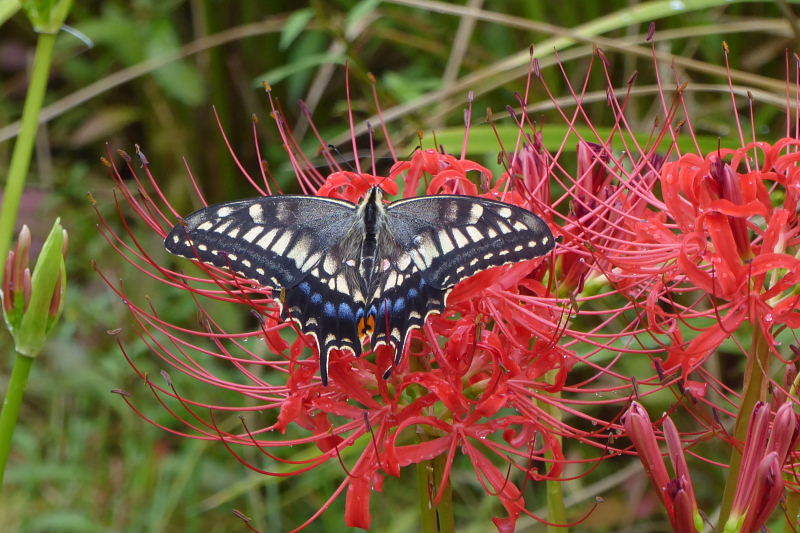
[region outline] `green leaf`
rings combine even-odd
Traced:
[[[575,131],[561,125],[544,125],[541,130],[544,147],[549,150],[559,149],[565,137],[569,137],[564,147],[566,151],[575,151],[579,137],[592,142],[602,142],[612,136],[611,128],[597,127],[593,130],[587,127],[575,127]],[[497,135],[489,125],[480,125],[471,127],[468,153],[496,153],[500,151],[498,136],[508,151],[515,145],[519,131],[519,127],[508,125],[496,126]],[[444,146],[446,150],[454,152],[459,150],[463,141],[464,131],[463,126],[435,132],[439,144]],[[736,140],[704,136],[696,136],[701,152],[706,153],[716,150],[720,146],[724,148],[732,148],[739,144]],[[697,149],[691,136],[682,134],[677,140],[680,150],[686,152],[695,152]],[[640,146],[650,146],[652,142],[650,133],[635,133],[634,137]],[[615,131],[612,146],[616,149],[625,149],[620,133]],[[661,149],[666,150],[672,140],[666,137],[661,144]],[[624,138],[628,144],[627,149],[631,149],[631,136],[627,133]],[[434,138],[430,135],[425,140],[432,144]]]
[[[288,19],[280,36],[279,44],[279,48],[283,50],[287,49],[307,26],[309,22],[314,16],[314,11],[310,8],[305,8],[294,12]]]
[[[265,82],[272,84],[276,84],[295,73],[300,72],[306,69],[329,63],[343,64],[344,60],[344,54],[338,53],[324,52],[326,53],[315,54],[302,57],[292,63],[268,71],[257,77],[254,86],[259,87]]]
[[[7,20],[15,14],[21,7],[19,0],[0,0],[0,26]]]

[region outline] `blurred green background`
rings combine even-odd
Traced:
[[[482,122],[489,107],[499,116],[523,89],[530,43],[536,43],[547,83],[555,96],[570,96],[562,74],[553,62],[556,47],[569,81],[581,85],[596,44],[605,49],[613,84],[620,88],[638,70],[637,88],[628,109],[633,129],[646,135],[662,113],[651,89],[656,80],[646,37],[650,20],[657,24],[653,46],[662,59],[658,71],[665,86],[674,86],[676,79],[692,82],[685,98],[697,131],[711,147],[729,142],[734,132],[722,48],[723,39],[730,45],[734,85],[741,94],[750,89],[757,103],[755,130],[765,141],[782,136],[786,50],[796,47],[798,23],[788,2],[585,0],[470,0],[463,2],[344,0],[302,2],[275,0],[89,0],[77,2],[67,22],[76,32],[59,34],[44,116],[21,215],[39,242],[56,215],[70,232],[69,289],[62,323],[35,365],[15,440],[0,511],[1,532],[226,532],[246,530],[232,509],[246,513],[260,531],[278,532],[298,525],[324,502],[344,475],[337,462],[287,481],[246,471],[221,445],[176,438],[145,423],[109,390],[117,387],[132,391],[136,403],[161,423],[174,424],[132,373],[115,342],[119,336],[145,369],[158,373],[125,309],[93,271],[93,261],[137,296],[153,295],[169,320],[189,322],[197,315],[189,298],[179,298],[128,269],[99,235],[87,195],[91,191],[102,213],[114,213],[112,183],[99,158],[109,151],[141,144],[163,189],[182,212],[193,206],[183,160],[187,160],[211,202],[229,200],[253,194],[230,159],[210,109],[214,105],[234,146],[248,168],[257,169],[250,118],[255,115],[264,157],[285,191],[297,188],[273,124],[261,82],[268,81],[309,155],[318,149],[295,103],[299,98],[308,102],[323,137],[339,144],[347,133],[343,62],[350,61],[353,107],[361,120],[374,114],[368,74],[377,78],[377,91],[395,142],[407,154],[418,144],[417,130],[438,132],[438,141],[457,154],[467,90],[476,91],[472,157],[496,168],[498,142]],[[666,532],[667,525],[637,464],[618,459],[566,487],[575,519],[600,495],[606,501],[578,531]],[[5,175],[25,92],[35,37],[26,18],[17,14],[0,27],[0,175]],[[405,480],[389,479],[373,503],[376,531],[415,532],[417,499],[403,487],[414,482],[413,473]],[[500,505],[483,493],[471,473],[456,478],[459,531],[488,532]],[[556,143],[567,131],[538,86],[530,99],[549,143]],[[605,81],[597,64],[587,89],[596,99],[586,106],[595,125],[610,127],[613,118],[605,103]],[[695,464],[700,501],[716,502],[720,471]],[[309,531],[345,531],[340,500]],[[186,381],[180,390],[197,399],[209,394],[207,386]],[[4,391],[11,360],[0,358],[0,388]],[[529,483],[532,508],[543,501],[542,488]],[[156,258],[170,262],[155,240],[144,238]],[[521,520],[518,531],[545,531],[541,525]],[[624,363],[632,375],[649,363],[634,360]],[[580,42],[570,41],[559,28],[584,36]],[[233,326],[242,318],[234,314],[227,318]],[[118,337],[106,332],[123,327]],[[247,457],[258,463],[257,450]]]

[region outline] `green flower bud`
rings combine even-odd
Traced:
[[[66,284],[66,276],[64,258],[67,240],[66,232],[57,219],[43,246],[32,275],[29,266],[29,257],[31,238],[27,227],[23,226],[15,249],[9,252],[2,287],[2,304],[6,324],[15,342],[15,347],[18,353],[34,358],[41,350],[50,332],[59,319],[63,306],[63,296]]]

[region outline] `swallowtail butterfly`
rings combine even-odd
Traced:
[[[549,226],[529,211],[506,203],[470,196],[444,195],[409,198],[384,205],[381,188],[373,187],[359,205],[347,201],[322,197],[291,195],[268,196],[214,205],[196,211],[171,230],[164,243],[169,252],[231,270],[280,294],[281,317],[295,321],[302,332],[314,338],[319,351],[321,381],[327,385],[329,353],[334,349],[347,349],[360,356],[363,342],[392,345],[396,351],[395,364],[400,362],[410,331],[422,327],[429,314],[443,312],[449,291],[460,281],[486,269],[543,256],[555,246]]]

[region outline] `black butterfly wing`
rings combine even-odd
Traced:
[[[337,348],[350,348],[357,356],[362,352],[355,324],[363,314],[363,306],[354,301],[355,270],[346,265],[358,252],[353,229],[356,222],[356,206],[348,202],[327,198],[283,195],[219,204],[202,209],[188,216],[183,223],[176,225],[165,240],[166,249],[173,254],[207,262],[219,267],[228,268],[263,285],[280,291],[281,317],[297,322],[302,332],[315,338],[319,352],[322,382],[327,384],[327,365],[330,351]]]
[[[396,363],[402,356],[408,335],[413,329],[422,327],[428,315],[443,312],[447,296],[457,282],[489,268],[539,257],[550,251],[554,245],[553,236],[546,223],[529,211],[511,204],[470,196],[442,195],[412,198],[390,204],[387,209],[389,235],[382,247],[386,271],[373,296],[373,303],[368,312],[376,317],[375,341],[393,344],[397,350]]]
[[[194,212],[173,228],[165,240],[165,248],[173,254],[210,263],[215,266],[230,269],[265,286],[275,289],[294,287],[318,264],[327,250],[341,241],[351,229],[355,220],[355,205],[344,201],[317,197],[284,195],[265,197],[213,205]]]
[[[363,231],[358,227],[335,245],[325,251],[321,260],[298,285],[285,292],[283,313],[298,323],[304,333],[311,335],[315,338],[319,350],[320,364],[320,374],[323,384],[328,384],[328,366],[331,351],[335,349],[351,350],[356,357],[361,356],[362,350],[359,326],[365,314],[365,302],[363,284],[356,264],[360,253],[360,246],[363,241]]]
[[[390,204],[387,211],[393,233],[401,248],[409,254],[428,282],[441,289],[449,288],[466,278],[489,268],[536,258],[548,253],[555,245],[552,233],[544,221],[526,209],[507,203],[472,196],[442,195],[412,198]]]

